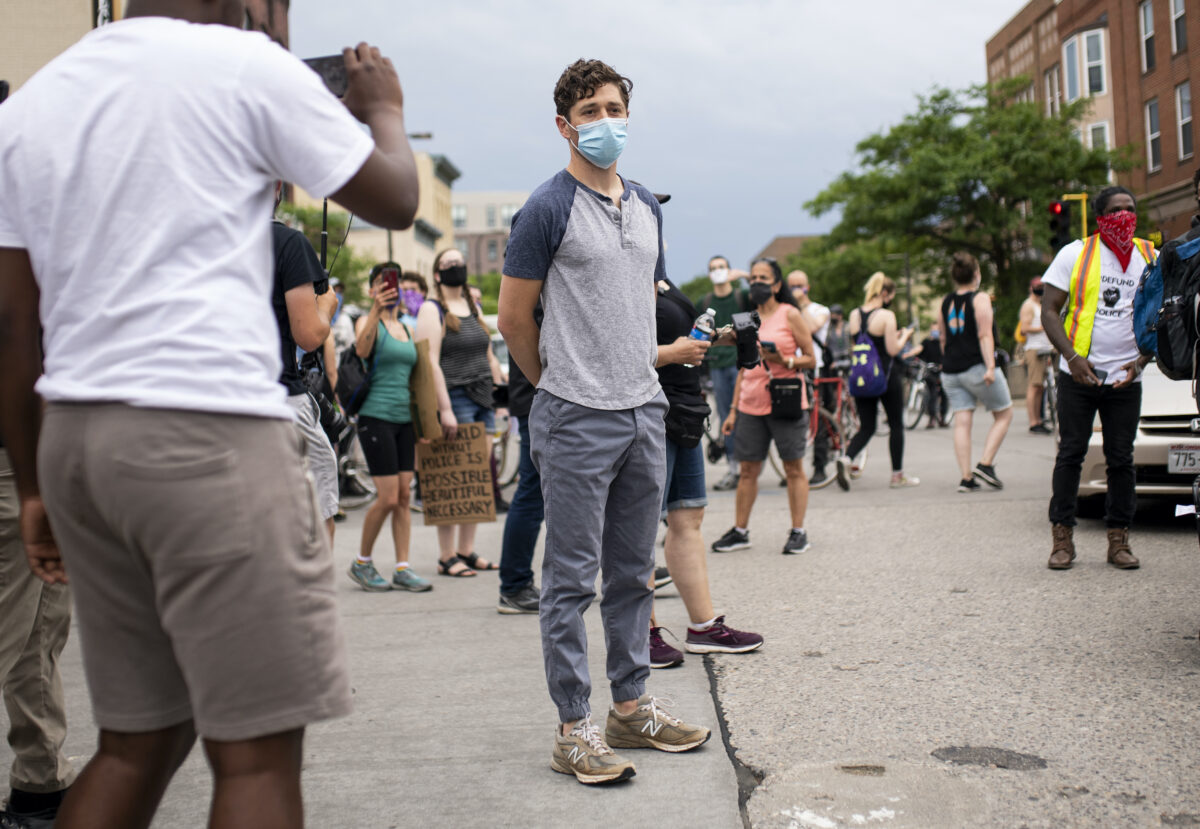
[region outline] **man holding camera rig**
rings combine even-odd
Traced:
[[[32,569],[47,583],[71,581],[100,745],[59,810],[56,827],[148,827],[166,787],[200,734],[215,779],[210,826],[296,827],[304,823],[300,779],[305,725],[349,712],[350,692],[327,538],[320,530],[279,377],[281,366],[270,306],[271,246],[267,223],[275,179],[296,181],[312,194],[329,196],[373,224],[402,230],[413,222],[418,198],[415,162],[405,134],[402,91],[392,64],[365,43],[343,54],[349,82],[344,108],[300,61],[259,33],[245,32],[246,10],[242,0],[129,0],[125,19],[91,32],[46,67],[0,109],[0,430],[13,462],[21,506],[21,528]],[[108,233],[105,218],[120,222],[130,232]],[[373,139],[362,132],[351,115],[370,125]]]
[[[304,459],[316,489],[320,513],[332,543],[339,502],[337,459],[332,446],[321,425],[319,405],[305,381],[297,362],[297,348],[309,353],[322,347],[329,338],[331,318],[337,310],[339,301],[311,245],[304,234],[275,220],[271,224],[275,266],[272,304],[280,334],[283,369],[279,381],[288,391],[288,404],[295,413],[296,424],[304,442]],[[282,182],[276,182],[275,209],[282,198]]]

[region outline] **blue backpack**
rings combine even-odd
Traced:
[[[1168,242],[1154,262],[1146,266],[1135,294],[1133,327],[1138,348],[1142,354],[1155,358],[1163,374],[1172,380],[1193,379],[1198,336],[1196,315],[1197,296],[1200,291],[1200,233],[1193,231],[1180,238]]]
[[[866,329],[871,312],[863,315],[860,309],[860,330],[851,351],[851,365],[849,373],[850,394],[854,397],[880,397],[886,392],[888,384],[888,373],[883,370],[882,361],[875,344]]]

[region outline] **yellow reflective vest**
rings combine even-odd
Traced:
[[[1087,237],[1083,248],[1072,269],[1064,321],[1065,331],[1076,353],[1085,358],[1089,355],[1096,312],[1100,296],[1101,270],[1101,250],[1102,242],[1098,234]],[[1154,262],[1155,252],[1153,244],[1146,239],[1134,238],[1134,245],[1147,264]]]

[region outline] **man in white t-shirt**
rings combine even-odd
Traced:
[[[1105,520],[1108,538],[1108,562],[1119,569],[1134,569],[1140,566],[1127,541],[1136,503],[1133,445],[1140,415],[1141,397],[1140,374],[1148,360],[1139,354],[1132,325],[1134,295],[1142,271],[1155,255],[1151,243],[1134,237],[1136,217],[1134,196],[1122,186],[1103,189],[1095,199],[1098,233],[1063,247],[1044,275],[1041,323],[1051,344],[1061,355],[1056,383],[1060,439],[1053,477],[1049,517],[1052,524],[1052,550],[1048,565],[1051,570],[1070,569],[1075,558],[1073,532],[1082,464],[1099,413],[1107,468]]]
[[[813,335],[813,349],[816,360],[815,374],[819,377],[832,376],[832,372],[825,367],[823,347],[829,334],[831,313],[828,307],[811,299],[809,295],[810,286],[806,271],[796,270],[789,273],[787,277],[788,288],[795,299],[805,321]],[[828,477],[825,468],[828,461],[829,437],[825,430],[818,430],[814,438],[813,453],[813,471],[810,477],[810,485],[820,484]],[[832,384],[818,384],[820,406],[832,412],[836,407],[836,392]]]
[[[272,268],[269,214],[275,178],[295,182],[316,196],[328,195],[373,224],[400,229],[412,224],[417,204],[417,176],[403,121],[403,95],[391,63],[365,44],[345,52],[348,87],[343,107],[303,63],[261,34],[239,30],[246,14],[241,0],[129,0],[126,19],[94,30],[39,72],[0,108],[0,428],[14,467],[26,551],[34,572],[49,583],[71,581],[94,717],[100,729],[98,750],[69,792],[55,826],[148,826],[166,786],[199,734],[214,774],[213,826],[250,818],[257,826],[301,826],[300,768],[305,725],[350,711],[350,690],[334,592],[331,555],[302,465],[283,385],[278,332],[271,309]]]

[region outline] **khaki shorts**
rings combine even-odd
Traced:
[[[1024,360],[1027,370],[1028,384],[1032,386],[1045,386],[1046,362],[1046,358],[1036,352],[1027,350],[1024,355]]]
[[[73,590],[85,667],[96,723],[104,730],[133,733],[157,730],[192,719],[200,736],[221,741],[241,740],[291,730],[351,711],[344,642],[335,599],[332,559],[309,479],[304,472],[294,425],[288,421],[193,412],[141,409],[115,404],[51,404],[44,419],[38,456],[42,491]]]

